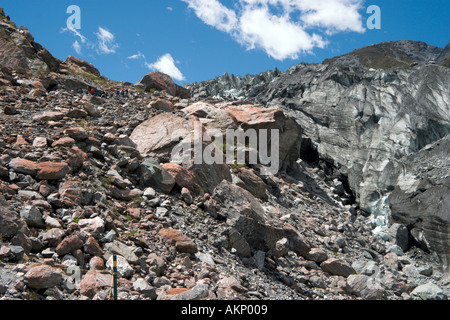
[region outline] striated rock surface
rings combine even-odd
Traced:
[[[344,56],[328,60],[321,64],[300,64],[282,72],[269,71],[255,76],[236,77],[227,75],[211,80],[185,86],[191,90],[193,97],[202,98],[212,97],[224,100],[238,99],[261,104],[269,108],[275,106],[279,107],[302,127],[301,157],[304,161],[322,168],[330,180],[340,179],[343,188],[352,193],[349,202],[356,201],[362,210],[370,215],[377,234],[385,240],[390,223],[400,221],[398,212],[391,213],[387,199],[392,191],[423,179],[417,175],[427,164],[423,162],[410,165],[414,156],[429,145],[447,137],[450,131],[450,111],[449,96],[450,69],[431,62],[437,61],[441,55],[445,55],[445,49],[430,46],[422,42],[398,41],[366,47]],[[439,254],[445,269],[448,264],[448,248],[443,248],[442,243],[448,242],[448,214],[429,207],[440,218],[432,225],[439,225],[438,230],[431,231],[431,227],[426,227],[429,232],[418,232],[423,239],[423,248]],[[402,211],[402,224],[413,230],[418,218],[431,222],[427,210],[404,210],[399,208],[417,194],[411,188],[410,195],[394,201],[399,204],[390,207],[395,211]],[[435,161],[443,182],[449,175],[449,168],[444,159],[448,158],[448,151],[441,151],[433,157],[432,152],[428,153]],[[447,212],[448,202],[433,189],[430,202],[438,204],[443,212]],[[381,63],[383,57],[387,59],[386,66]],[[446,187],[439,187],[444,195]],[[391,197],[400,197],[399,192]]]

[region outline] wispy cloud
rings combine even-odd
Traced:
[[[136,60],[141,59],[141,58],[145,60],[145,56],[146,55],[142,54],[139,50],[138,53],[128,57],[128,59]]]
[[[72,47],[78,55],[81,55],[83,51],[83,47],[85,49],[95,50],[99,55],[115,53],[117,48],[119,48],[119,44],[117,44],[115,39],[115,35],[109,31],[105,28],[98,26],[98,32],[93,32],[97,39],[96,41],[92,41],[87,37],[82,34],[79,30],[69,27],[61,29],[60,33],[64,33],[69,32],[77,39],[73,42]]]
[[[97,52],[100,54],[108,54],[115,53],[117,48],[120,46],[115,42],[115,38],[114,34],[107,30],[99,26],[98,30],[99,31],[94,34],[97,36],[98,43],[97,41],[98,48],[97,46]]]
[[[71,32],[72,34],[80,39],[81,43],[85,43],[89,40],[82,34],[76,29],[69,27],[65,28],[62,28],[60,32],[60,33]]]
[[[178,68],[176,65],[174,60],[171,54],[167,53],[159,58],[156,62],[152,63],[146,63],[147,67],[152,70],[156,70],[166,74],[179,81],[184,81],[185,79],[184,75],[182,73]]]
[[[79,40],[75,40],[72,46],[77,53],[78,54],[80,55],[82,52],[81,44],[77,41]]]
[[[287,58],[296,59],[303,53],[312,53],[314,48],[324,48],[329,41],[324,37],[341,32],[353,32],[364,33],[364,29],[360,12],[364,0],[238,0],[236,5],[231,9],[222,4],[223,0],[180,0],[188,4],[188,6],[204,23],[229,34],[238,42],[248,49],[262,49],[270,56],[278,60],[283,60]]]

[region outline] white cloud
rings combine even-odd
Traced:
[[[107,30],[99,26],[99,30],[96,34],[98,41],[98,45],[97,52],[100,54],[108,54],[115,53],[117,48],[120,46],[115,42],[115,38],[114,34],[113,34]]]
[[[83,35],[76,29],[69,27],[65,28],[62,28],[60,32],[61,33],[67,32],[68,31],[72,32],[74,36],[78,37],[83,44],[87,42],[87,38]]]
[[[80,43],[77,41],[79,40],[75,40],[72,46],[77,53],[78,54],[80,55],[82,50]]]
[[[184,2],[188,3],[188,7],[194,10],[196,14],[201,20],[207,24],[216,28],[221,31],[230,32],[235,29],[238,21],[235,11],[229,9],[223,5],[217,0],[181,0]]]
[[[145,60],[145,56],[146,55],[142,54],[139,50],[138,53],[128,57],[128,59],[135,60],[137,60],[141,58]]]
[[[276,60],[283,60],[287,58],[296,59],[300,53],[312,53],[314,48],[322,48],[328,44],[327,40],[317,32],[322,32],[326,35],[331,35],[340,32],[365,32],[360,11],[362,7],[363,0],[238,0],[238,4],[232,9],[226,7],[218,0],[180,0],[187,3],[189,8],[205,23],[229,34],[237,41],[248,49],[261,49]],[[310,31],[315,28],[315,32]]]
[[[301,18],[306,27],[320,27],[325,29],[327,34],[349,31],[362,33],[364,30],[362,23],[362,18],[359,11],[362,7],[362,0],[327,0],[323,1],[311,0],[298,1],[298,8],[306,13]]]
[[[241,17],[240,22],[240,32],[236,40],[245,45],[248,49],[261,48],[266,51],[268,55],[278,60],[283,60],[287,58],[297,59],[300,52],[311,52],[316,47],[324,47],[326,43],[321,37],[315,34],[311,35],[304,31],[302,27],[289,21],[286,17],[273,16],[265,7],[260,9],[246,10]]]
[[[178,68],[176,67],[175,62],[172,56],[168,53],[159,58],[156,62],[150,64],[146,63],[147,67],[152,70],[156,70],[166,74],[179,81],[181,81],[186,80],[184,76]]]

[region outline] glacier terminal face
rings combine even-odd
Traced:
[[[317,152],[319,157],[346,179],[361,209],[372,215],[371,219],[377,234],[385,239],[388,226],[399,219],[399,214],[393,213],[391,192],[396,189],[404,193],[404,200],[411,199],[413,194],[425,191],[432,187],[445,189],[445,180],[449,177],[448,154],[439,144],[445,144],[450,130],[450,69],[430,62],[445,53],[443,49],[416,44],[422,52],[410,53],[415,44],[410,42],[392,43],[393,50],[404,50],[414,64],[384,69],[367,68],[361,64],[346,64],[346,59],[338,59],[325,64],[298,64],[285,72],[271,71],[253,76],[238,77],[226,75],[205,82],[188,85],[194,98],[211,96],[225,100],[238,98],[271,107],[279,107],[302,127],[303,141],[308,141],[310,148]],[[437,211],[428,213],[424,210],[416,215],[411,213],[416,219],[401,220],[417,236],[416,242],[421,243],[429,250],[438,252],[442,260],[448,260],[450,248],[441,244],[449,237],[449,220],[448,199],[435,199],[446,212]],[[428,166],[439,166],[439,182],[435,181],[424,189],[424,179],[430,179],[422,174],[428,170]],[[431,164],[424,160],[412,162],[412,157],[425,149],[436,162]],[[438,225],[439,232],[432,227],[423,227],[428,223]],[[394,204],[394,211],[399,209]]]

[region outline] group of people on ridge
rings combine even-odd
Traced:
[[[88,94],[94,96],[108,99],[109,98],[120,98],[120,97],[124,98],[128,98],[130,95],[128,89],[118,90],[115,92],[111,92],[109,93],[105,91],[101,91],[97,89],[91,88],[88,89]]]

